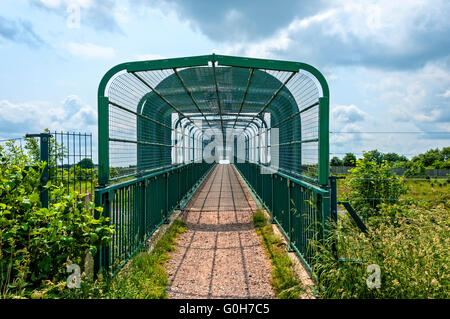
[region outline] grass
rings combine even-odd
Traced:
[[[450,185],[447,178],[432,178],[428,180],[414,179],[405,179],[403,183],[407,188],[407,193],[400,196],[400,201],[423,201],[437,205],[450,201]],[[349,180],[338,180],[338,185],[337,189],[338,195],[338,200],[345,200],[348,196],[351,189],[348,184]]]
[[[130,264],[121,271],[111,280],[104,280],[101,276],[94,282],[87,280],[83,280],[80,289],[74,289],[70,290],[65,287],[65,283],[61,283],[57,285],[50,285],[46,291],[40,292],[36,295],[40,298],[68,298],[123,299],[162,299],[167,298],[168,276],[164,267],[166,261],[169,257],[168,253],[174,250],[177,236],[187,230],[185,223],[177,219],[170,227],[167,233],[162,236],[151,253],[144,251],[138,253],[131,259]]]
[[[347,215],[341,216],[335,236],[339,256],[356,262],[343,262],[336,260],[327,247],[317,242],[319,252],[316,262],[315,270],[319,277],[320,297],[328,298],[449,298],[450,276],[450,255],[448,249],[450,242],[449,215],[447,209],[442,205],[432,208],[417,206],[384,205],[380,211],[380,215],[386,218],[370,217],[367,224],[369,231],[367,235],[361,233]],[[380,267],[381,285],[380,289],[370,289],[365,282],[369,276],[367,266],[371,264],[375,264]]]
[[[295,273],[293,270],[293,264],[288,255],[285,246],[280,237],[275,234],[270,223],[268,224],[264,211],[257,211],[253,216],[253,224],[257,233],[261,237],[264,247],[268,254],[273,267],[272,270],[272,279],[271,283],[278,298],[283,299],[298,299],[305,291],[300,281],[296,277]]]

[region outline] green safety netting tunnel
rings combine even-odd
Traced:
[[[97,269],[109,267],[116,272],[143,242],[167,217],[174,209],[183,205],[215,163],[223,159],[233,163],[261,202],[273,216],[297,251],[308,265],[312,264],[313,256],[307,241],[320,235],[324,237],[329,210],[328,180],[329,170],[329,90],[325,79],[317,69],[305,63],[213,55],[124,63],[109,70],[101,81],[98,92],[99,150],[99,187],[96,194],[97,204],[105,208],[104,212],[116,227],[113,243],[104,246],[97,260]],[[214,146],[209,153],[210,144]]]

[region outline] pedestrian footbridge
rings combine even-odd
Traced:
[[[292,247],[310,268],[314,262],[314,252],[309,243],[312,239],[325,239],[328,234],[328,222],[330,217],[329,166],[329,90],[326,80],[318,70],[306,63],[213,55],[125,63],[115,66],[105,74],[98,88],[98,154],[99,164],[98,187],[95,194],[96,205],[104,207],[103,213],[116,228],[111,245],[101,247],[95,262],[96,271],[102,269],[115,274],[174,211],[183,210],[189,227],[201,229],[204,225],[192,221],[208,212],[214,215],[217,221],[231,219],[225,228],[229,231],[242,231],[246,224],[232,218],[239,211],[239,216],[250,215],[257,209],[244,194],[249,194],[256,205],[267,210],[284,234]],[[215,232],[224,227],[217,222]],[[205,288],[206,296],[212,292]]]

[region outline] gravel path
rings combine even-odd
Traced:
[[[189,230],[178,237],[175,251],[171,253],[171,257],[166,264],[170,285],[168,292],[169,298],[276,298],[270,283],[271,277],[271,264],[258,236],[254,230],[252,223],[252,214],[256,211],[257,207],[248,191],[232,165],[217,165],[200,187],[185,209],[183,216]]]

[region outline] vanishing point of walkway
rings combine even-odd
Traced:
[[[217,165],[200,187],[185,208],[183,218],[189,230],[178,237],[176,249],[172,254],[166,265],[170,277],[169,298],[275,298],[270,282],[271,278],[271,265],[260,239],[254,230],[252,223],[252,216],[257,207],[246,187],[233,166],[229,165]]]

